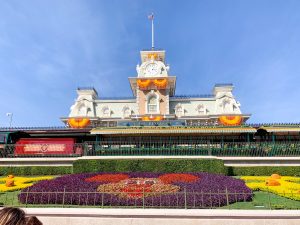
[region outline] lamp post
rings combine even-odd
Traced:
[[[13,113],[6,113],[6,116],[9,117],[9,126],[11,129],[12,121]]]

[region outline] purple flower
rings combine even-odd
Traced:
[[[86,173],[84,174],[75,174],[62,176],[52,180],[45,180],[37,183],[32,186],[22,190],[19,196],[20,202],[24,204],[55,204],[74,205],[119,206],[150,207],[157,208],[161,207],[180,208],[210,208],[222,206],[236,202],[245,201],[251,201],[253,195],[251,190],[245,185],[244,181],[227,176],[217,174],[203,173],[188,173],[200,177],[197,181],[188,183],[182,182],[174,182],[173,184],[180,187],[179,192],[170,194],[166,193],[162,193],[155,195],[147,196],[138,199],[122,197],[112,193],[101,193],[97,192],[97,187],[106,182],[88,182],[84,179],[97,175],[106,173]],[[130,178],[157,178],[165,173],[134,172],[121,174],[127,174]]]

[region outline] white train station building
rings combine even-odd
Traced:
[[[129,81],[133,96],[128,98],[101,98],[94,88],[78,88],[77,92],[78,96],[75,102],[71,107],[69,116],[60,119],[67,124],[68,118],[88,118],[93,126],[117,126],[118,122],[143,121],[171,121],[175,122],[176,120],[185,121],[185,125],[194,126],[207,124],[212,125],[220,124],[220,116],[226,116],[230,119],[239,117],[241,121],[245,121],[251,116],[248,114],[242,114],[239,103],[233,95],[233,84],[216,84],[211,94],[190,96],[175,96],[176,86],[176,76],[170,74],[170,67],[166,62],[166,51],[150,49],[150,50],[140,51],[141,63],[136,68],[137,76],[133,77],[129,77]]]

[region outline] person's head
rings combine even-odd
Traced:
[[[7,207],[0,210],[0,225],[25,225],[25,212],[19,208]]]
[[[36,216],[29,216],[31,217],[27,217],[26,220],[26,225],[42,225],[42,222],[39,220],[38,220]]]

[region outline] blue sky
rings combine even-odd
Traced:
[[[54,0],[48,1],[30,0],[24,1],[0,0],[0,126],[8,126],[9,122],[6,112],[13,112],[13,126],[52,126],[63,125],[59,118],[63,116],[67,116],[76,96],[76,88],[82,86],[95,86],[100,96],[132,96],[127,77],[136,75],[135,67],[139,60],[139,50],[151,47],[151,27],[147,15],[151,12],[155,12],[155,46],[167,50],[167,62],[171,67],[171,74],[177,76],[177,87],[176,94],[210,94],[215,83],[231,83],[235,85],[234,95],[241,104],[242,113],[253,113],[249,122],[300,122],[299,102],[300,88],[300,1],[284,0],[193,0],[121,0],[117,1],[83,0]]]

